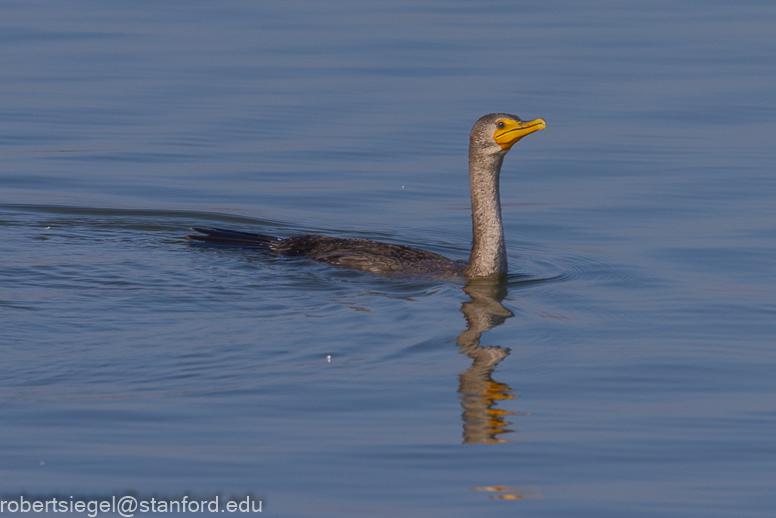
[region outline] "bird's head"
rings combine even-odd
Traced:
[[[541,118],[530,121],[522,121],[517,115],[502,113],[493,113],[481,117],[473,126],[470,137],[470,143],[484,153],[492,155],[506,154],[516,142],[531,133],[542,130],[546,127],[545,121]]]

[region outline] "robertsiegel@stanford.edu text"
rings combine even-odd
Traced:
[[[94,518],[100,513],[116,513],[125,518],[131,518],[137,513],[164,513],[168,512],[183,513],[216,513],[220,512],[241,513],[262,513],[262,500],[255,499],[250,495],[240,499],[231,499],[221,506],[217,495],[211,499],[191,499],[187,494],[178,499],[151,498],[141,499],[133,496],[113,497],[101,499],[70,498],[52,497],[45,498],[37,497],[26,497],[22,496],[0,500],[0,513],[43,513],[86,513],[88,517]]]

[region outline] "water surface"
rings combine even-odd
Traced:
[[[774,7],[768,2],[505,2],[408,1],[104,3],[5,2],[0,9],[0,51],[5,58],[0,83],[0,349],[0,486],[4,495],[256,496],[268,516],[534,516],[538,517],[769,516],[776,512],[774,426],[776,181],[774,177]],[[191,247],[182,239],[189,226],[218,226],[286,236],[303,232],[374,238],[425,248],[458,260],[468,258],[470,226],[466,157],[469,128],[478,117],[494,110],[547,119],[548,128],[521,141],[505,159],[501,189],[511,275],[500,285],[431,279],[392,279],[244,250]]]

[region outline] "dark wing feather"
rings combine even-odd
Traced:
[[[284,239],[261,234],[216,228],[191,227],[197,234],[185,235],[188,240],[219,246],[268,250],[280,255],[292,257],[301,257],[342,267],[382,274],[413,274],[444,273],[456,276],[460,275],[465,263],[450,260],[438,254],[402,245],[362,239],[340,238],[315,235],[306,235],[294,236]]]

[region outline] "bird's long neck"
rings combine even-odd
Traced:
[[[504,154],[492,155],[480,153],[470,147],[469,160],[473,232],[472,249],[469,262],[463,272],[465,276],[470,278],[490,276],[507,272],[507,258],[501,216],[501,210],[499,188],[499,178]]]

